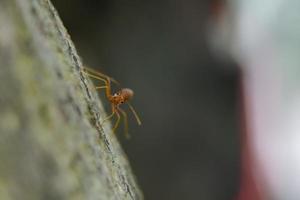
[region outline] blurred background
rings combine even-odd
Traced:
[[[179,200],[186,199],[221,200],[234,199],[237,195],[239,189],[240,159],[240,148],[238,130],[238,69],[232,60],[214,53],[211,28],[212,23],[218,15],[217,1],[208,0],[89,0],[52,0],[60,15],[85,64],[113,77],[122,83],[124,87],[132,88],[136,93],[132,103],[142,119],[143,125],[139,127],[129,111],[131,140],[125,140],[121,125],[118,131],[118,135],[129,158],[132,167],[146,199],[153,200]]]

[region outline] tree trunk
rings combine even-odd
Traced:
[[[31,200],[40,199],[102,199],[143,199],[127,160],[108,123],[101,127],[100,122],[106,115],[90,80],[81,72],[82,63],[70,38],[58,16],[56,11],[49,0],[0,0],[0,7],[0,135],[0,200],[13,199]]]

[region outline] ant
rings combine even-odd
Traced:
[[[101,89],[105,89],[106,91],[106,96],[109,101],[111,104],[112,109],[112,113],[108,116],[102,121],[101,125],[105,122],[110,119],[115,115],[117,116],[117,120],[113,128],[113,132],[118,126],[121,118],[120,114],[120,112],[124,119],[124,129],[125,135],[128,139],[129,138],[128,129],[128,118],[126,112],[119,106],[121,105],[125,103],[126,103],[132,112],[139,126],[140,124],[141,126],[141,121],[138,115],[131,104],[130,105],[129,100],[133,97],[134,93],[132,89],[126,88],[122,88],[118,91],[116,93],[112,94],[111,89],[111,82],[115,83],[116,85],[120,85],[119,82],[112,78],[93,69],[87,67],[83,67],[83,72],[88,75],[88,76],[97,80],[103,81],[105,85],[103,86],[96,86],[95,89],[97,90]]]

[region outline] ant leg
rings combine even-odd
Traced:
[[[104,78],[97,75],[93,74],[88,71],[87,72],[85,68],[83,71],[82,69],[82,72],[91,77],[104,82],[107,84],[106,76],[105,78]]]
[[[115,112],[117,116],[117,120],[113,128],[113,132],[115,132],[115,130],[118,126],[120,121],[120,115],[117,109]]]
[[[106,87],[106,94],[108,97],[111,93],[111,91],[110,80],[107,76],[105,80],[105,78],[102,78],[97,75],[92,74],[87,71],[83,71],[84,73],[93,78],[97,80],[103,81],[105,84],[106,85],[102,88]],[[97,86],[96,89],[98,89]]]
[[[123,109],[119,108],[117,108],[121,113],[123,115],[124,119],[124,130],[126,138],[129,139],[130,137],[129,133],[128,132],[128,118],[126,113]]]
[[[106,87],[106,95],[108,99],[112,96],[111,93],[111,85],[110,80],[111,79],[107,78]]]
[[[120,85],[120,83],[111,77],[108,76],[98,71],[88,67],[84,67],[85,72],[86,71],[85,73],[89,75],[95,77],[96,75],[99,79],[101,76],[102,80],[103,78],[106,79],[108,78],[112,80],[111,81],[118,85]]]
[[[92,74],[88,72],[83,72],[85,73],[89,76],[96,79],[104,82],[105,84],[105,86],[96,87],[96,89],[106,88],[106,95],[108,99],[111,95],[111,87],[110,78],[108,77],[105,78],[107,79],[102,78],[97,75]]]
[[[103,89],[108,87],[106,86],[97,86],[99,87],[95,87],[95,89]]]
[[[86,66],[82,67],[84,68],[84,70],[90,73],[92,73],[99,76],[106,77],[106,75],[92,68]]]
[[[114,108],[113,110],[114,111],[101,122],[101,126],[108,120],[113,117],[116,112]]]
[[[103,81],[105,84],[106,85],[108,85],[108,83],[107,79],[102,78],[98,76],[91,74],[87,72],[83,72],[86,74],[90,77],[91,77],[97,80]]]

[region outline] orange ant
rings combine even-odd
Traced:
[[[120,107],[121,104],[127,103],[127,104],[135,117],[136,121],[137,121],[138,125],[141,125],[141,120],[132,106],[128,101],[132,98],[134,94],[133,90],[132,90],[128,88],[121,88],[120,90],[113,94],[111,92],[111,82],[113,82],[118,85],[120,85],[116,80],[112,78],[93,69],[86,67],[84,67],[84,73],[93,78],[97,80],[103,81],[105,84],[105,86],[99,86],[95,87],[96,91],[98,89],[105,89],[106,91],[106,96],[110,103],[111,103],[112,109],[112,113],[103,120],[101,124],[113,117],[115,115],[117,116],[117,120],[113,128],[113,132],[118,127],[120,120],[120,112],[124,118],[124,128],[125,134],[127,138],[129,137],[128,130],[128,118],[126,112],[122,109]]]

